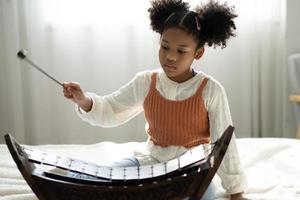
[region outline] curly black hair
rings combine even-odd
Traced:
[[[204,46],[206,44],[209,46],[213,46],[215,47],[220,46],[225,49],[227,40],[232,36],[234,37],[236,28],[234,21],[233,20],[238,16],[235,12],[234,7],[230,7],[227,3],[220,4],[219,2],[212,0],[205,4],[198,5],[195,9],[195,11],[190,10],[189,4],[180,0],[151,0],[151,6],[148,10],[150,14],[151,28],[156,32],[162,34],[164,30],[174,27],[179,28],[191,34],[198,43],[197,47],[199,48]]]

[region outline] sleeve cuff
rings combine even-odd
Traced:
[[[77,113],[80,117],[80,115],[85,115],[94,111],[95,109],[95,101],[91,94],[89,93],[85,94],[90,97],[92,101],[92,106],[91,110],[87,112],[82,109],[76,104],[75,105],[75,109]]]

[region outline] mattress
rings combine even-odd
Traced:
[[[266,200],[285,200],[300,199],[300,140],[296,139],[262,138],[244,138],[242,139],[237,139],[237,144],[242,164],[245,170],[248,182],[248,185],[244,196],[249,199]],[[137,150],[141,151],[146,148],[146,144],[142,142],[117,143],[109,142],[102,142],[100,143],[85,145],[53,145],[25,146],[29,148],[37,149],[54,154],[71,157],[103,165],[110,165],[114,162],[127,157],[133,156],[133,152]],[[0,200],[35,200],[37,199],[19,172],[5,144],[0,144]],[[216,175],[213,181],[217,189],[217,195],[216,199],[221,200],[229,199],[221,185],[219,177]]]

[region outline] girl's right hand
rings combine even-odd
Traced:
[[[65,97],[71,100],[75,103],[81,108],[85,111],[88,112],[91,110],[92,106],[92,99],[84,93],[84,92],[81,88],[79,83],[73,82],[64,82],[63,85],[63,92]]]

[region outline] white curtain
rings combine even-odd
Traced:
[[[29,144],[56,143],[91,143],[109,140],[117,142],[136,141],[142,141],[146,139],[144,128],[145,121],[142,115],[119,127],[108,129],[93,127],[79,120],[74,111],[74,105],[63,97],[61,87],[25,63],[18,60],[15,55],[19,49],[24,48],[28,50],[28,57],[42,68],[61,81],[78,81],[86,91],[92,91],[102,95],[111,93],[130,80],[138,71],[159,68],[157,52],[159,36],[150,30],[147,10],[149,6],[149,1],[143,0],[118,1],[74,0],[20,0],[0,1],[0,57],[0,91],[0,124],[1,142],[3,133],[12,133],[19,141]],[[192,64],[198,70],[202,70],[213,76],[223,84],[227,91],[237,137],[280,136],[290,137],[289,133],[284,130],[284,111],[285,98],[284,94],[285,52],[284,34],[285,30],[285,10],[284,1],[278,0],[231,0],[228,4],[235,5],[238,14],[237,23],[237,37],[232,39],[228,43],[228,47],[222,50],[207,48],[204,58]],[[191,1],[192,7],[200,1]]]

